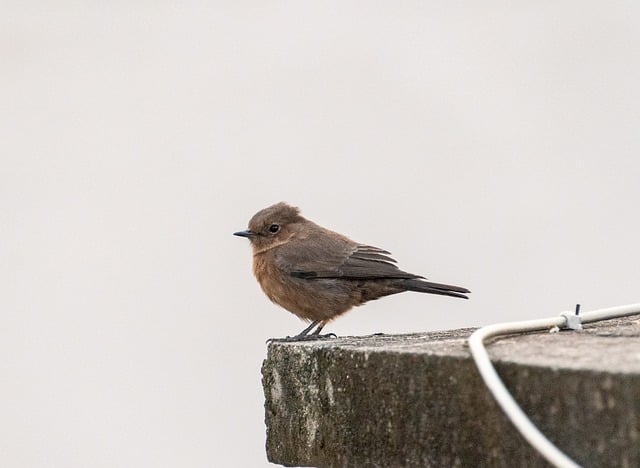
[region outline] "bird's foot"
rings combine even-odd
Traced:
[[[284,338],[271,338],[266,341],[267,344],[272,343],[283,343],[296,342],[313,341],[330,339],[338,337],[333,333],[330,333],[322,335],[318,334],[288,336]]]

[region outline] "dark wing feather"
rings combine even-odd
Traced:
[[[277,252],[276,261],[279,268],[298,278],[312,279],[318,278],[373,279],[391,278],[402,279],[413,279],[422,277],[401,270],[394,264],[395,260],[389,256],[388,251],[371,246],[356,244],[340,235],[328,235],[324,232],[303,240],[293,240]]]

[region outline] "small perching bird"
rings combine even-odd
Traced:
[[[388,251],[375,247],[357,243],[342,235],[324,228],[304,218],[297,208],[281,202],[259,211],[251,219],[247,230],[233,233],[234,235],[249,238],[253,249],[253,269],[258,282],[269,299],[311,324],[299,334],[286,340],[296,341],[319,337],[320,332],[326,324],[354,307],[378,298],[407,291],[414,291],[468,299],[466,294],[471,292],[465,288],[426,281],[424,277],[400,270]]]

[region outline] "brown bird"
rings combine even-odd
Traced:
[[[253,269],[258,282],[269,299],[311,324],[299,334],[286,340],[295,341],[316,338],[327,323],[348,311],[353,307],[378,298],[406,291],[414,291],[463,298],[471,291],[461,287],[425,281],[424,277],[399,270],[388,251],[375,247],[357,243],[342,235],[324,228],[304,218],[297,208],[282,202],[259,211],[250,219],[247,231],[234,232],[234,235],[249,238],[253,249]],[[312,334],[308,336],[313,327],[317,327]]]

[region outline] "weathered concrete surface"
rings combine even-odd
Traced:
[[[485,387],[471,359],[466,340],[472,328],[453,331],[396,336],[345,337],[327,341],[295,343],[271,343],[263,367],[263,382],[266,399],[267,453],[269,461],[289,466],[492,466],[547,466],[546,462],[528,445],[502,413]],[[583,466],[640,467],[640,319],[628,318],[586,325],[583,332],[542,333],[513,336],[490,343],[488,349],[499,373],[516,399],[537,426],[563,451]]]

